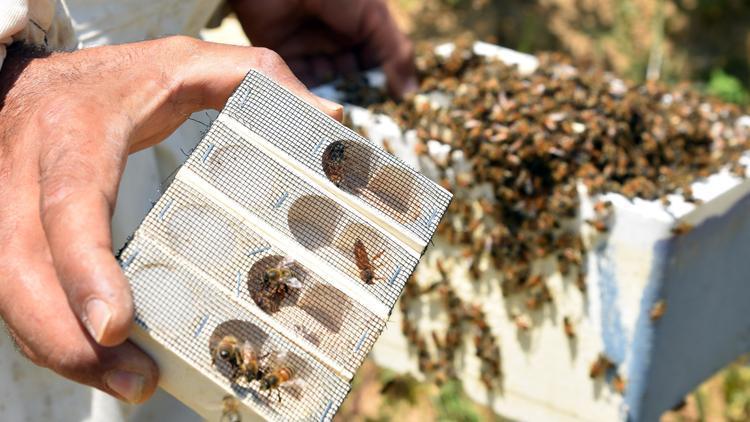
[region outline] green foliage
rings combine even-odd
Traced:
[[[736,363],[729,367],[723,380],[724,396],[726,404],[726,416],[729,421],[745,421],[750,420],[750,368],[746,364]]]
[[[479,418],[474,405],[464,393],[460,381],[456,380],[451,380],[442,386],[436,399],[436,408],[439,421],[474,422],[478,422]]]
[[[741,104],[747,104],[750,97],[747,91],[739,79],[727,73],[720,69],[716,69],[711,73],[708,84],[707,89],[709,93],[718,97],[725,101]]]

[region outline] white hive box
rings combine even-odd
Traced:
[[[669,197],[671,204],[666,208],[659,201],[629,200],[615,193],[602,196],[613,203],[613,224],[605,237],[594,236],[591,227],[581,223],[579,229],[588,243],[586,293],[581,293],[558,273],[547,273],[555,304],[535,317],[533,330],[520,333],[507,311],[500,287],[502,276],[491,268],[483,267],[481,290],[472,281],[460,247],[437,236],[414,275],[422,288],[439,277],[435,264],[438,258],[449,267],[451,285],[460,297],[481,306],[501,349],[503,374],[501,391],[488,392],[479,380],[480,364],[474,356],[474,346],[468,341],[458,376],[470,397],[493,408],[498,414],[518,420],[656,420],[707,377],[750,348],[750,319],[747,312],[750,301],[750,217],[750,182],[723,171],[693,185],[694,197],[704,202],[700,205],[689,204],[676,194]],[[395,154],[430,177],[434,161],[444,160],[450,149],[440,144],[428,145],[428,158],[414,154],[416,137],[405,128],[405,133],[388,116],[375,116],[361,107],[349,106],[354,125],[363,127],[374,142],[386,141]],[[372,352],[377,364],[420,376],[414,350],[401,332],[401,312],[395,312]],[[627,382],[624,396],[614,390],[608,380],[591,380],[589,367],[601,352],[612,359]],[[475,43],[475,53],[497,57],[510,64],[516,64],[521,72],[533,72],[538,61],[532,56],[488,44]],[[417,325],[426,332],[443,327],[445,318],[424,311]],[[579,222],[592,217],[594,200],[580,187]],[[657,301],[664,300],[668,309],[660,320],[652,322],[649,314]],[[577,337],[571,342],[562,329],[564,315],[575,322]],[[681,221],[694,226],[693,230],[678,237],[671,230]],[[742,117],[734,129],[747,136],[750,118]],[[322,87],[317,93],[341,99],[332,87]],[[438,52],[449,54],[452,45],[438,46]],[[382,75],[373,74],[370,81],[382,82]]]
[[[381,332],[394,305],[450,201],[450,194],[395,158],[258,73],[251,70],[119,256],[133,290],[136,318],[133,340],[155,358],[161,370],[160,386],[209,420],[219,420],[224,412],[223,398],[236,397],[243,422],[257,419],[330,421],[349,390],[351,378]],[[249,343],[263,356],[260,363],[272,369],[286,355],[285,365],[294,370],[293,382],[280,386],[280,400],[260,392],[258,382],[229,380],[229,367],[211,364],[217,342],[229,334]],[[257,299],[265,272],[285,260],[293,260],[292,271],[302,285],[281,296],[278,311],[259,307]],[[375,268],[376,282],[365,284],[354,255],[355,242],[363,243],[371,260],[383,250]],[[344,151],[337,170],[342,179],[336,184],[327,178],[324,161],[333,146],[344,144]]]

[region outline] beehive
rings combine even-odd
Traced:
[[[452,195],[372,143],[339,124],[258,72],[251,71],[229,99],[228,103],[118,257],[132,285],[136,312],[133,340],[153,356],[161,368],[161,386],[209,420],[218,420],[224,412],[224,397],[236,397],[243,420],[330,420],[347,394],[351,378],[381,332],[402,289],[415,268]],[[283,363],[294,371],[293,382],[280,385],[279,395],[259,393],[258,383],[232,379],[227,368],[211,363],[217,343],[227,334],[248,342],[262,355],[261,364],[270,368]],[[286,293],[277,310],[256,305],[265,271],[291,260],[290,269],[302,285]],[[374,283],[366,283],[355,260],[354,245],[360,241],[371,259],[383,252],[376,265]],[[333,178],[325,164],[332,147],[343,144],[344,159],[338,163],[339,179]]]
[[[523,295],[506,294],[501,287],[507,276],[485,260],[477,266],[474,254],[466,255],[467,242],[439,235],[416,271],[410,311],[396,313],[372,352],[378,365],[436,380],[441,373],[422,370],[416,337],[402,334],[417,329],[433,359],[446,356],[439,343],[445,344],[445,330],[450,324],[449,310],[432,286],[446,285],[464,303],[480,308],[500,351],[502,373],[489,389],[481,380],[487,372],[477,354],[473,327],[461,334],[452,367],[468,395],[504,416],[520,420],[653,420],[677,403],[702,380],[736,356],[750,350],[750,320],[744,315],[750,291],[746,278],[750,265],[744,257],[750,237],[750,226],[745,217],[750,209],[750,182],[727,161],[690,185],[693,201],[686,201],[680,193],[666,196],[670,204],[608,192],[592,195],[579,182],[575,212],[569,227],[584,238],[587,251],[578,270],[562,276],[553,256],[534,261],[534,274],[542,275],[551,292],[551,303],[530,312]],[[367,132],[372,141],[385,143],[398,155],[437,180],[463,171],[459,148],[416,136],[411,125],[398,126],[388,115],[376,115],[354,105],[350,109],[353,124]],[[727,144],[746,145],[750,118],[739,116],[737,120],[712,125],[710,141],[715,143],[714,153]],[[538,64],[537,58],[485,43],[475,43],[472,50],[480,56],[491,56],[516,65],[522,74],[532,72]],[[596,219],[594,204],[602,199],[613,202],[608,231],[602,235],[585,220]],[[475,181],[462,191],[456,190],[456,204],[495,194]],[[605,376],[591,378],[591,366],[599,354],[606,354],[616,366]],[[413,102],[457,112],[451,105],[451,91]],[[660,319],[651,317],[657,303],[666,302],[666,311]],[[576,273],[585,273],[585,292],[577,289]],[[393,117],[412,123],[432,123],[394,113]],[[574,338],[565,333],[566,318],[574,326]],[[707,103],[699,107],[700,112],[718,116]],[[340,100],[339,93],[329,87],[320,91]],[[665,95],[663,101],[681,105],[679,97]],[[575,79],[575,68],[562,66],[563,73]],[[437,50],[447,56],[454,47],[443,44]],[[620,91],[625,85],[614,78],[610,88]],[[528,316],[528,321],[518,321],[515,311]],[[580,131],[588,129],[584,122],[578,122]],[[694,227],[686,234],[680,227]],[[746,154],[738,161],[748,164]],[[441,275],[440,262],[448,276]],[[437,332],[437,342],[430,337]]]

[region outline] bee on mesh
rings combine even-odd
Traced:
[[[339,187],[343,181],[345,175],[344,164],[346,157],[346,145],[341,141],[335,141],[328,146],[323,155],[322,163],[324,172],[331,182],[333,182],[335,186]]]
[[[218,361],[228,364],[232,370],[232,382],[243,377],[249,382],[260,380],[265,372],[265,367],[261,364],[261,360],[267,357],[268,354],[261,356],[255,347],[248,341],[241,341],[236,337],[232,335],[225,335],[218,343],[214,351],[212,358],[212,362],[215,366]]]
[[[371,258],[369,256],[365,246],[361,239],[358,238],[354,244],[354,254],[356,266],[360,272],[360,277],[363,282],[367,284],[373,284],[377,280],[382,280],[382,277],[375,274],[377,266],[374,262],[381,258],[385,251],[381,251]]]
[[[285,257],[279,264],[266,269],[263,273],[259,289],[253,293],[253,300],[261,309],[268,313],[274,313],[279,310],[280,305],[290,292],[290,289],[298,289],[302,288],[302,284],[295,275],[292,269],[295,261]]]
[[[296,373],[289,363],[289,353],[280,353],[274,355],[274,361],[264,373],[260,380],[260,390],[266,392],[269,398],[272,391],[276,391],[279,404],[281,401],[281,389],[294,387],[301,388],[304,386],[304,381],[296,376]]]

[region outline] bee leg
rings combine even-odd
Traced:
[[[277,389],[278,403],[281,403],[281,396],[280,391],[281,390]]]
[[[374,264],[375,261],[381,258],[385,251],[386,250],[382,250],[372,258],[371,261]]]

